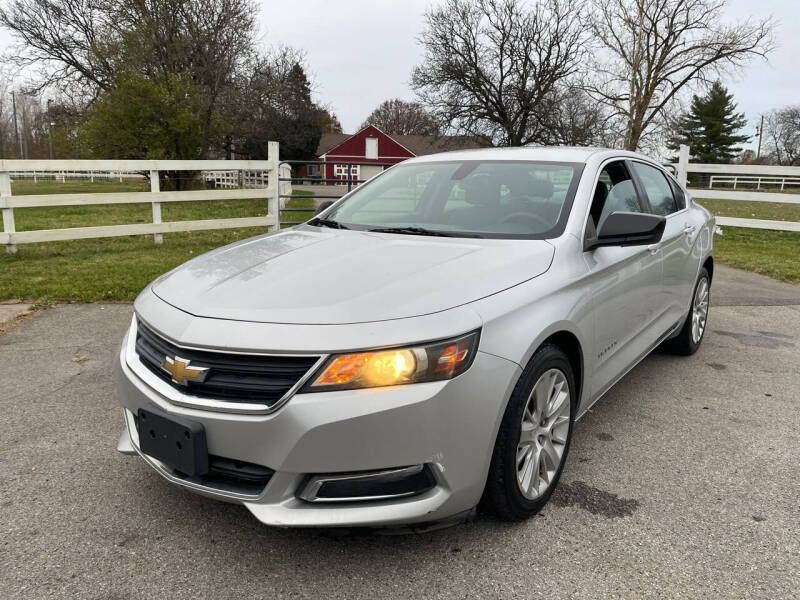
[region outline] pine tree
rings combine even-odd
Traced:
[[[748,123],[744,114],[736,112],[737,105],[732,101],[733,97],[720,82],[715,82],[705,96],[694,95],[690,110],[678,118],[674,126],[675,132],[670,139],[668,146],[671,150],[677,150],[681,144],[689,145],[693,162],[706,163],[730,163],[742,150],[737,144],[748,141],[749,136],[736,134]]]

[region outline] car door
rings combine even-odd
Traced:
[[[591,359],[593,366],[591,377],[593,395],[600,394],[611,385],[633,364],[657,342],[661,333],[656,325],[659,309],[653,298],[660,293],[662,281],[662,268],[660,250],[656,247],[642,246],[604,246],[583,253],[589,272],[588,278],[594,317],[594,341]],[[623,159],[605,164],[599,172],[586,225],[587,230],[598,230],[611,212],[646,212],[646,207],[635,184],[629,168]]]
[[[692,247],[700,229],[692,220],[686,209],[685,200],[682,193],[678,196],[667,175],[658,167],[641,161],[631,160],[632,171],[647,201],[649,212],[666,218],[666,224],[663,236],[659,245],[663,264],[663,284],[661,290],[663,313],[659,318],[662,330],[666,330],[684,319],[689,305],[697,273],[697,260],[692,258]]]

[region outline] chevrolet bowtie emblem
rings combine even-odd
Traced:
[[[179,384],[185,386],[190,382],[203,382],[207,376],[208,368],[204,367],[190,367],[190,361],[176,356],[175,358],[166,357],[162,367],[166,372],[170,373],[174,382]]]

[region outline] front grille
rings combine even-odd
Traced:
[[[236,354],[182,348],[164,339],[137,319],[137,331],[135,348],[141,362],[157,376],[185,394],[234,402],[260,403],[270,407],[277,403],[318,361],[319,356],[256,355]],[[162,368],[166,357],[175,358],[176,356],[189,361],[192,367],[205,367],[209,369],[203,382],[188,382],[184,385],[174,382],[170,374]]]

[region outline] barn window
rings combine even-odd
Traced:
[[[378,138],[369,137],[365,139],[366,144],[366,148],[365,155],[367,159],[378,159]]]

